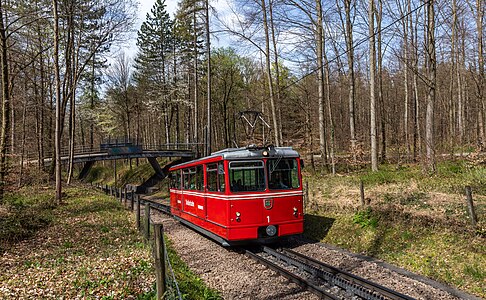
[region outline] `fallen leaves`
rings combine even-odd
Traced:
[[[112,299],[121,299],[134,298],[138,295],[151,291],[155,278],[148,246],[143,246],[142,238],[135,229],[133,219],[128,211],[121,209],[118,201],[103,195],[93,194],[92,191],[68,191],[67,205],[56,209],[56,218],[52,225],[36,234],[33,238],[14,244],[0,259],[0,299],[36,299],[40,298],[55,299],[89,299],[106,297]]]

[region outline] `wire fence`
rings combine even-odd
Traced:
[[[136,213],[136,221],[138,230],[143,233],[148,243],[152,242],[155,264],[155,269],[157,281],[157,299],[183,299],[175,273],[168,253],[162,224],[155,224],[151,223],[150,212],[151,208],[160,210],[160,206],[153,206],[148,202],[140,199],[140,196],[131,191],[124,189],[106,185],[95,184],[95,187],[102,190],[105,194],[113,196],[121,202],[123,206]],[[145,205],[144,226],[142,226],[141,213],[141,204]],[[154,225],[154,232],[153,237],[150,233],[151,225]]]

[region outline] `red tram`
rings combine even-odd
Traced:
[[[256,241],[261,242],[274,241],[283,236],[303,233],[303,200],[301,170],[302,164],[299,154],[290,147],[268,147],[264,148],[248,147],[249,148],[227,149],[216,152],[207,157],[170,167],[170,196],[171,212],[176,219],[226,246]]]

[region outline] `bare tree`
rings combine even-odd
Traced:
[[[0,54],[2,78],[2,122],[1,126],[2,126],[0,138],[0,199],[3,199],[7,169],[7,150],[10,112],[10,93],[9,89],[10,85],[9,75],[8,50],[7,29],[5,24],[4,11],[2,5],[2,1],[0,1],[0,43],[1,50]]]
[[[267,17],[266,0],[261,0],[261,5],[263,17],[263,24],[265,36],[265,48],[266,70],[267,82],[269,90],[269,95],[271,108],[273,125],[274,129],[275,141],[276,146],[280,146],[279,133],[279,129],[277,115],[275,100],[274,91],[273,80],[271,70],[271,65],[270,42],[270,35],[268,25]]]
[[[376,125],[376,106],[375,83],[375,77],[376,65],[375,32],[374,33],[375,25],[374,26],[375,7],[374,0],[369,0],[369,7],[368,11],[369,21],[369,46],[370,64],[369,68],[370,72],[370,128],[371,150],[371,165],[372,171],[378,171],[378,156],[377,152]]]
[[[60,66],[59,63],[59,39],[60,41],[59,27],[58,0],[52,0],[52,5],[54,21],[53,26],[54,33],[53,37],[54,49],[54,62],[55,84],[55,97],[56,101],[55,120],[55,172],[56,190],[56,194],[55,198],[58,203],[62,201],[62,192],[61,169],[61,128],[62,124],[61,117],[61,104],[62,106],[61,91]]]
[[[436,57],[435,34],[435,0],[429,0],[426,8],[427,22],[426,26],[427,40],[427,82],[428,93],[427,94],[426,119],[426,136],[425,140],[426,146],[426,170],[430,172],[436,172],[435,151],[434,120],[434,106],[436,95]]]
[[[355,102],[356,87],[355,83],[354,60],[354,51],[353,28],[353,22],[351,14],[351,11],[354,5],[353,0],[344,0],[344,10],[345,16],[343,17],[340,13],[341,22],[345,30],[346,50],[348,62],[348,74],[347,72],[349,87],[348,101],[349,117],[349,130],[350,134],[351,150],[353,154],[353,159],[355,163],[357,161],[356,150],[356,133]],[[337,0],[337,3],[339,7],[339,0]]]

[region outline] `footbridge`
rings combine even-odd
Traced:
[[[204,145],[196,143],[176,143],[153,145],[144,144],[130,139],[122,138],[105,140],[95,147],[87,146],[79,146],[74,148],[73,155],[73,163],[84,165],[78,177],[79,180],[84,180],[87,176],[93,165],[98,161],[128,159],[146,158],[156,173],[140,186],[136,188],[136,191],[142,193],[147,189],[163,179],[168,175],[168,171],[171,166],[196,158],[199,151],[197,150]],[[161,167],[156,159],[160,157],[178,158],[163,167]],[[61,163],[68,163],[70,159],[69,151],[64,150],[60,155]],[[48,165],[52,164],[53,158],[52,156],[43,159],[44,165]],[[29,161],[36,164],[39,161]]]

